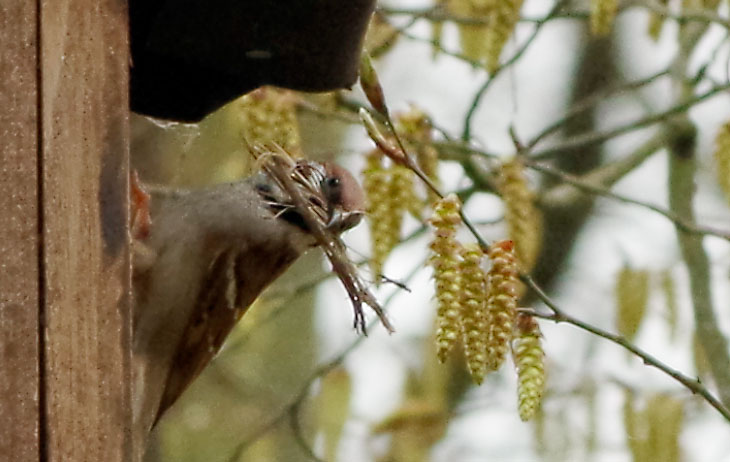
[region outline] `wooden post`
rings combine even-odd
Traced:
[[[38,164],[37,63],[37,14],[35,1],[0,2],[0,133],[0,460],[38,461],[39,453],[39,315],[40,311],[38,233]]]
[[[130,268],[127,233],[128,211],[128,58],[126,1],[120,0],[43,0],[39,2],[4,2],[0,9],[0,108],[0,266],[0,431],[0,460],[29,461],[131,461],[130,415]]]

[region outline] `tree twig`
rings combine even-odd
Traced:
[[[499,66],[487,79],[477,91],[473,97],[472,102],[465,116],[461,138],[465,141],[471,139],[471,128],[473,119],[480,104],[482,98],[498,75],[504,70],[508,68],[518,61],[537,37],[544,24],[551,20],[560,10],[566,2],[566,0],[560,0],[554,6],[548,14],[541,20],[536,22],[535,28],[530,36],[514,54],[511,58]]]
[[[698,333],[697,337],[708,360],[711,372],[723,402],[726,406],[730,406],[730,358],[727,340],[719,329],[713,306],[709,259],[703,245],[702,235],[694,234],[675,221],[678,243],[688,271],[691,296],[694,310],[695,326]],[[672,212],[686,222],[693,220],[694,210],[693,202],[695,186],[694,182],[696,169],[694,155],[694,146],[685,146],[675,146],[669,152],[669,202]],[[668,127],[667,131],[676,129]]]
[[[730,83],[725,83],[714,87],[707,91],[680,103],[668,109],[625,124],[615,128],[600,132],[592,132],[579,135],[565,141],[549,148],[532,152],[530,157],[534,159],[544,159],[559,154],[564,151],[583,147],[604,142],[616,137],[657,123],[665,121],[672,116],[686,111],[693,106],[710,98],[730,88]]]
[[[709,9],[683,9],[681,13],[677,13],[653,0],[633,0],[622,5],[617,13],[619,14],[634,8],[643,8],[675,21],[685,23],[689,22],[714,23],[730,30],[730,21]],[[462,25],[489,25],[489,19],[467,17],[451,14],[441,8],[428,7],[424,8],[399,8],[380,6],[378,12],[390,16],[407,16],[437,22],[451,22]],[[554,15],[552,19],[587,19],[591,14],[585,10],[564,10]],[[526,23],[538,23],[543,19],[523,16],[519,21]]]
[[[525,160],[525,164],[530,168],[545,174],[559,178],[560,180],[584,191],[593,194],[613,199],[624,203],[636,205],[658,213],[662,215],[674,223],[678,228],[687,233],[698,235],[710,235],[730,241],[730,231],[723,231],[707,227],[699,226],[674,212],[660,207],[650,203],[631,198],[627,196],[617,193],[611,191],[605,187],[586,182],[579,178],[546,165],[529,160]]]
[[[638,80],[624,83],[596,92],[572,105],[562,117],[549,125],[532,138],[526,145],[525,149],[529,151],[533,149],[538,143],[548,136],[556,132],[562,127],[572,118],[580,114],[605,100],[609,95],[638,89],[654,82],[659,79],[668,75],[670,69],[665,69]]]
[[[689,274],[689,283],[695,321],[699,341],[709,362],[711,372],[723,403],[730,408],[730,357],[727,340],[718,327],[713,305],[709,258],[704,248],[702,236],[692,235],[678,226],[676,228],[679,246]],[[686,113],[677,116],[666,124],[664,130],[672,141],[669,145],[669,206],[674,213],[690,222],[694,220],[694,207],[696,167],[696,144],[697,130]],[[676,101],[682,102],[689,99],[695,89],[683,79],[689,66],[690,58],[707,29],[707,24],[693,23],[683,25],[679,31],[679,48],[671,66]]]
[[[565,323],[570,324],[580,329],[608,340],[622,347],[641,359],[645,364],[656,368],[674,379],[695,394],[701,397],[716,410],[730,423],[730,410],[726,407],[696,378],[692,378],[669,366],[647,352],[639,348],[621,336],[609,332],[573,317],[564,311],[528,276],[522,276],[523,281],[531,288],[542,302],[551,310],[553,314],[546,314],[530,311],[534,316],[559,323]]]
[[[627,5],[630,7],[640,7],[681,23],[695,22],[709,24],[714,23],[730,30],[730,21],[717,14],[709,8],[688,8],[684,5],[680,14],[675,13],[669,8],[661,4],[654,0],[634,0]]]

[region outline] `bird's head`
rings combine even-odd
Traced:
[[[357,225],[361,220],[364,214],[364,206],[365,202],[363,190],[351,173],[338,165],[330,163],[324,163],[325,176],[320,183],[320,187],[327,202],[328,210],[328,217],[327,228],[336,233],[340,233]]]
[[[335,234],[341,233],[357,225],[361,220],[364,214],[364,194],[361,187],[351,173],[338,165],[331,163],[306,160],[296,160],[291,166],[290,176],[303,197],[308,203],[324,227]],[[259,191],[277,216],[307,231],[307,226],[298,211],[280,185],[273,186],[270,181],[257,183]]]

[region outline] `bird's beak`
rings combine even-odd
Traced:
[[[361,220],[364,215],[364,211],[348,211],[346,212],[336,207],[331,213],[330,218],[326,226],[328,230],[338,233],[343,232],[357,225]]]

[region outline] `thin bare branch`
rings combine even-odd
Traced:
[[[689,22],[714,23],[730,30],[730,21],[711,10],[694,8],[687,9],[683,8],[678,14],[655,0],[632,0],[624,3],[619,10],[618,14],[637,8],[645,9],[661,15],[670,20],[685,23]],[[437,22],[450,22],[462,25],[489,25],[489,21],[485,19],[460,16],[452,14],[439,7],[417,8],[396,8],[380,6],[378,12],[390,16],[405,16]],[[571,10],[563,9],[550,19],[571,19],[584,20],[589,18],[590,14],[586,9]],[[540,23],[544,18],[522,16],[519,21],[525,23]]]
[[[408,32],[403,28],[396,28],[402,36],[412,41],[426,43],[437,49],[441,54],[455,58],[464,63],[470,65],[472,69],[479,69],[484,70],[484,63],[473,59],[461,53],[444,48],[442,44],[439,41],[431,39],[419,37]]]
[[[593,194],[613,199],[624,203],[637,205],[660,214],[672,221],[678,228],[687,233],[698,235],[712,235],[730,241],[730,231],[724,231],[697,225],[691,221],[686,219],[671,211],[662,208],[650,203],[631,198],[621,194],[613,192],[606,188],[584,181],[579,178],[544,164],[538,163],[530,160],[526,160],[526,165],[530,168],[545,174],[559,178],[560,180],[584,191]]]
[[[676,13],[666,6],[661,4],[655,0],[632,0],[626,7],[638,7],[646,9],[672,20],[682,23],[696,22],[710,24],[717,24],[727,29],[730,29],[730,21],[726,18],[722,17],[710,8],[690,8],[683,6],[681,13]]]
[[[541,141],[548,136],[558,131],[572,118],[578,115],[604,101],[608,96],[638,89],[655,82],[659,79],[668,75],[670,69],[665,69],[641,79],[616,85],[594,93],[578,102],[568,109],[564,116],[549,125],[529,141],[526,145],[526,150],[531,150]]]
[[[415,8],[399,8],[383,6],[379,6],[377,11],[388,16],[407,16],[412,18],[423,19],[434,22],[451,22],[458,25],[481,26],[486,26],[490,25],[490,20],[486,18],[479,18],[456,15],[448,12],[443,8],[439,7]],[[572,10],[562,9],[550,17],[550,20],[561,19],[569,19],[584,20],[588,18],[590,14],[587,10]],[[540,23],[545,21],[545,17],[539,17],[521,16],[518,22],[525,23]]]
[[[730,405],[730,357],[727,339],[719,327],[714,311],[711,280],[710,262],[701,236],[693,235],[677,225],[677,240],[689,274],[689,284],[698,339],[709,363],[709,368],[725,407]],[[669,145],[669,157],[668,196],[670,209],[678,216],[690,222],[694,221],[695,212],[694,203],[696,188],[695,184],[697,170],[696,159],[697,155],[696,148],[697,129],[687,114],[683,112],[665,125],[664,130],[672,141]],[[672,72],[674,97],[678,102],[687,101],[692,95],[695,88],[683,79],[695,50],[708,28],[708,24],[692,23],[679,28],[679,49],[672,63]]]
[[[548,158],[554,155],[558,155],[564,151],[602,143],[618,136],[667,120],[672,116],[686,111],[695,105],[708,99],[730,88],[730,83],[726,83],[721,85],[715,86],[705,92],[677,104],[664,111],[650,115],[640,119],[629,122],[615,128],[600,132],[591,132],[579,135],[569,139],[552,147],[535,151],[529,156],[534,159],[543,159]]]
[[[694,310],[695,327],[697,331],[697,337],[708,360],[711,372],[724,404],[730,407],[730,358],[727,340],[719,328],[713,305],[709,258],[704,248],[702,236],[691,233],[675,221],[679,246],[688,271],[690,291]],[[685,221],[692,222],[694,214],[695,173],[696,169],[693,143],[676,142],[670,150],[669,161],[669,203],[673,214]],[[677,131],[668,126],[667,130]]]
[[[518,61],[536,38],[544,25],[554,17],[567,2],[562,0],[557,2],[548,14],[541,20],[535,23],[535,28],[531,35],[513,55],[512,57],[498,67],[494,72],[483,84],[477,91],[473,97],[472,102],[466,114],[462,131],[462,140],[467,140],[471,139],[471,131],[472,121],[480,104],[482,98],[498,75]]]
[[[529,276],[522,276],[523,280],[535,293],[542,302],[551,310],[553,314],[547,314],[531,311],[534,316],[559,323],[565,323],[570,324],[580,329],[608,340],[624,348],[641,359],[645,364],[656,368],[674,379],[688,389],[694,394],[698,395],[730,422],[730,410],[726,407],[703,385],[700,380],[686,375],[666,364],[647,352],[639,348],[621,336],[609,332],[573,317],[561,309]]]

